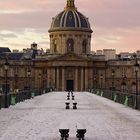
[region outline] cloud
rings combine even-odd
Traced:
[[[88,17],[92,28],[93,29],[92,48],[95,50],[99,48],[115,48],[120,51],[124,50],[128,50],[133,51],[139,49],[140,43],[139,44],[140,36],[140,0],[115,0],[117,1],[111,0],[85,0],[75,0],[75,4],[79,11]],[[14,48],[14,46],[19,46],[12,43],[16,41],[16,44],[20,44],[19,47],[20,48],[27,46],[30,46],[31,41],[37,41],[40,45],[38,46],[49,47],[49,39],[48,30],[50,27],[51,22],[53,17],[63,10],[66,4],[66,0],[29,0],[23,0],[25,1],[17,0],[1,0],[0,4],[0,35],[1,39],[0,46],[5,45],[9,45]],[[1,33],[4,30],[10,31],[12,32],[6,35]]]

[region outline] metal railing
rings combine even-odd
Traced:
[[[137,99],[137,109],[140,110],[140,94],[136,95],[137,94],[128,93],[117,91],[108,90],[104,89],[90,89],[89,91],[94,94],[101,96],[114,101],[115,102],[122,104],[125,104],[123,105],[128,106],[132,108],[135,108],[136,104],[136,97]]]
[[[8,107],[11,105],[15,105],[17,103],[25,101],[25,100],[35,98],[33,97],[38,96],[44,94],[45,94],[51,91],[50,89],[42,90],[44,89],[36,89],[34,90],[27,90],[21,91],[11,92],[7,94],[7,103]],[[4,94],[0,94],[0,109],[5,107],[5,96]]]

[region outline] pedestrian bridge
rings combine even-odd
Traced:
[[[0,140],[61,140],[59,130],[61,123],[66,123],[69,129],[69,140],[77,140],[76,135],[76,128],[77,124],[81,124],[87,131],[85,135],[85,140],[140,140],[140,111],[131,108],[121,104],[117,103],[112,100],[109,100],[103,97],[87,92],[74,92],[75,100],[67,100],[67,92],[52,92],[35,97],[32,99],[28,99],[24,101],[5,109],[4,108],[0,110]],[[77,108],[75,111],[72,107],[72,102],[77,102]],[[66,109],[65,103],[70,102],[70,109]]]

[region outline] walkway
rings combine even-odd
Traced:
[[[81,93],[78,92],[74,93],[76,100],[78,104],[78,109],[76,110],[71,109],[66,111],[65,106],[67,92],[54,92],[48,94],[36,97],[31,100],[27,100],[14,106],[12,106],[8,109],[4,109],[0,110],[0,140],[60,140],[59,128],[62,122],[67,123],[70,129],[70,135],[69,140],[77,140],[75,134],[76,136],[76,124],[79,123],[83,125],[87,130],[85,139],[88,140],[140,140],[140,112],[124,106],[122,105],[90,93],[85,92]],[[72,109],[72,103],[71,106]]]

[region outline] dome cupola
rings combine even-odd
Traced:
[[[83,31],[92,32],[88,19],[84,15],[77,11],[77,8],[75,7],[74,0],[67,0],[67,3],[65,9],[64,7],[64,11],[60,12],[57,16],[52,19],[51,29],[50,27],[49,32],[53,31],[66,30],[78,30]]]
[[[57,16],[52,19],[52,21],[51,26],[49,30],[50,40],[50,53],[55,54],[64,54],[70,52],[72,52],[76,54],[81,54],[85,55],[90,53],[91,47],[91,38],[92,32],[88,19],[84,15],[79,12],[75,6],[74,0],[67,0],[67,3],[64,9],[64,11],[60,12]]]

